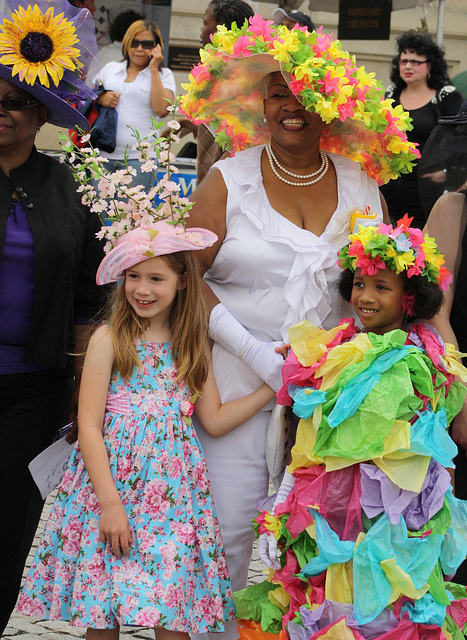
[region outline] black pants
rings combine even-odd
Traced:
[[[28,469],[29,462],[53,441],[58,428],[66,424],[74,385],[72,370],[47,369],[42,371],[23,374],[0,375],[0,548],[1,552],[0,571],[0,637],[6,626],[17,599],[23,570],[41,514],[43,501]]]

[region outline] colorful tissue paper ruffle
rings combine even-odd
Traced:
[[[274,525],[280,552],[281,569],[271,571],[251,617],[267,632],[280,626],[285,639],[310,640],[315,638],[381,640],[460,640],[467,621],[467,589],[445,579],[453,575],[467,555],[467,503],[454,497],[447,469],[458,450],[447,433],[449,422],[461,406],[466,391],[454,378],[453,371],[467,375],[455,358],[449,363],[445,355],[454,351],[425,325],[412,325],[407,332],[398,330],[382,335],[356,333],[353,326],[344,322],[333,330],[323,331],[304,321],[289,331],[292,353],[284,370],[281,395],[301,418],[289,468],[296,480],[287,498],[274,509]],[[260,592],[249,586],[241,595],[247,599]],[[358,341],[356,350],[349,347]]]
[[[402,514],[408,528],[417,530],[442,508],[444,501],[445,494],[450,485],[450,474],[438,463],[431,458],[422,488],[419,493],[402,489],[391,481],[385,473],[375,465],[367,464],[360,464],[361,480],[361,506],[369,519],[373,518],[384,512],[392,524],[397,524]]]

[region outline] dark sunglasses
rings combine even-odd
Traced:
[[[154,48],[156,44],[155,40],[143,40],[133,39],[130,46],[135,49],[136,49],[140,44],[144,51],[145,50],[150,50]]]
[[[40,104],[40,102],[36,100],[31,100],[16,98],[7,98],[3,99],[0,99],[0,106],[4,109],[8,111],[20,111],[33,106]]]

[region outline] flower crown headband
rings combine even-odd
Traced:
[[[376,227],[359,225],[357,232],[349,235],[350,243],[341,249],[338,254],[338,263],[341,269],[348,269],[353,272],[360,267],[362,275],[375,275],[378,271],[386,268],[399,274],[405,271],[408,278],[419,275],[427,278],[428,281],[438,284],[442,291],[447,291],[452,280],[452,275],[444,265],[445,261],[443,256],[439,251],[434,240],[419,229],[410,227],[412,219],[406,215],[399,221],[396,227],[382,223]]]
[[[364,170],[381,184],[412,170],[412,162],[420,156],[415,144],[408,141],[406,131],[412,129],[411,119],[401,106],[391,107],[393,100],[384,100],[382,87],[374,78],[374,73],[366,73],[363,66],[357,67],[355,57],[342,50],[341,43],[322,33],[321,28],[309,34],[305,27],[289,30],[284,25],[273,26],[273,21],[254,15],[240,28],[234,24],[230,30],[221,24],[212,38],[212,43],[200,50],[201,63],[194,67],[189,77],[190,82],[181,86],[187,91],[181,101],[181,111],[197,124],[205,123],[216,132],[216,140],[219,145],[234,152],[251,146],[268,142],[270,134],[263,121],[263,100],[260,90],[260,80],[268,73],[281,70],[292,92],[308,111],[317,113],[325,123],[329,124],[321,138],[322,148],[360,162]]]

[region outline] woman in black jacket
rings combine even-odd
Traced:
[[[63,9],[70,20],[57,16],[49,31],[44,18],[44,33],[28,33],[29,18],[23,16],[24,31],[17,33],[22,42],[16,57],[26,74],[23,80],[12,71],[12,54],[5,56],[16,36],[14,28],[0,27],[0,61],[10,64],[0,64],[0,510],[3,525],[0,529],[0,547],[3,551],[0,578],[0,635],[5,627],[16,601],[24,565],[39,519],[43,502],[28,470],[29,461],[53,441],[58,429],[70,421],[72,399],[80,377],[80,359],[70,355],[84,351],[90,321],[99,309],[102,295],[95,282],[95,274],[103,251],[95,235],[100,225],[98,217],[82,205],[70,168],[34,149],[35,136],[46,121],[64,128],[75,127],[87,128],[88,122],[62,96],[85,97],[87,89],[71,70],[66,70],[60,81],[50,73],[48,88],[34,74],[38,51],[43,52],[51,40],[50,57],[42,61],[46,71],[51,69],[54,54],[59,53],[58,35],[60,28],[71,33],[74,29],[72,19],[77,16],[86,21],[80,11],[69,5]],[[37,41],[38,36],[44,40],[42,50]],[[69,51],[69,58],[74,64],[74,56]]]
[[[439,117],[457,114],[462,102],[462,96],[451,83],[447,71],[447,64],[442,50],[433,42],[428,34],[410,31],[401,35],[397,40],[398,54],[393,58],[390,78],[393,83],[386,90],[385,97],[394,99],[394,105],[400,104],[412,119],[413,130],[407,132],[407,136],[410,141],[418,143],[421,154],[432,129],[436,126]],[[387,202],[390,216],[394,222],[407,213],[414,218],[412,226],[422,228],[426,220],[419,197],[419,190],[433,190],[438,196],[439,182],[443,178],[442,174],[421,177],[420,185],[417,179],[417,171],[415,167],[411,173],[402,174],[399,178],[382,187],[381,190]]]

